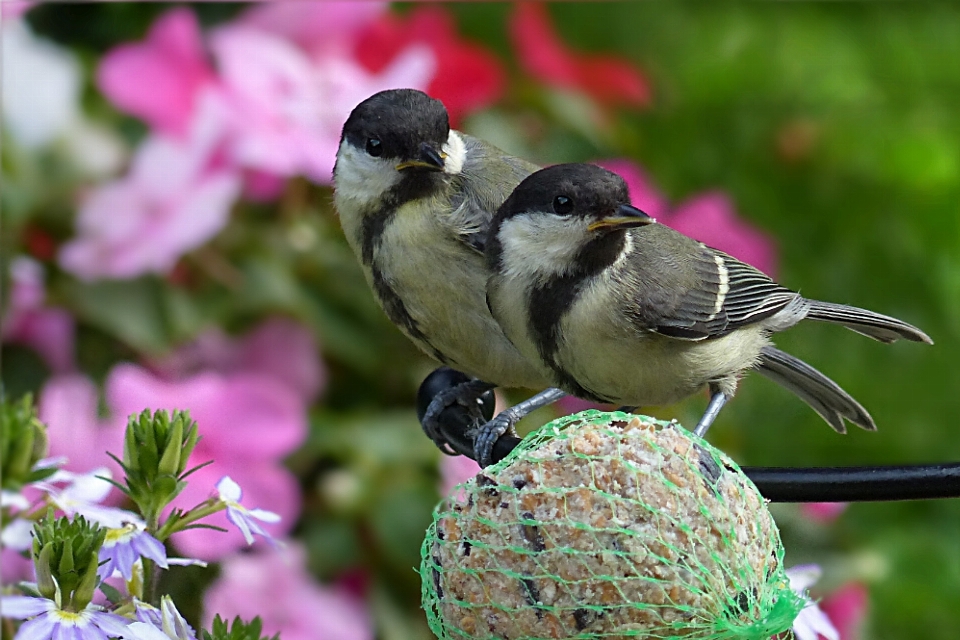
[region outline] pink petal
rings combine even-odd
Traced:
[[[388,4],[384,2],[338,2],[305,0],[296,2],[284,2],[264,3],[247,10],[237,22],[281,37],[291,41],[306,50],[315,52],[319,48],[329,48],[334,40],[340,44],[352,38],[357,31],[383,12]]]
[[[608,159],[594,163],[620,175],[627,182],[632,204],[651,216],[658,219],[667,214],[669,206],[667,199],[654,185],[642,168],[636,163],[627,159]]]
[[[216,613],[228,619],[255,610],[263,621],[263,633],[268,636],[279,632],[284,640],[313,640],[317,638],[340,640],[372,640],[373,632],[370,616],[360,601],[342,588],[324,586],[315,582],[305,570],[305,554],[298,544],[290,542],[278,551],[264,548],[257,552],[233,555],[224,561],[220,578],[207,590],[204,600],[204,623],[208,624]]]
[[[776,245],[771,236],[738,217],[732,203],[727,195],[716,191],[702,194],[689,199],[677,207],[674,213],[663,221],[671,227],[712,247],[725,252],[763,271],[769,275],[774,275],[776,268]]]
[[[205,452],[229,465],[231,460],[258,461],[275,460],[289,453],[302,443],[307,433],[306,411],[300,399],[286,387],[266,376],[242,373],[226,376],[208,372],[175,382],[164,381],[138,366],[121,363],[111,371],[106,382],[107,399],[116,419],[144,409],[188,409],[203,437],[196,452]],[[245,490],[247,486],[233,474],[229,473]]]
[[[78,374],[66,374],[51,377],[41,390],[38,403],[38,416],[47,425],[51,455],[62,455],[67,457],[66,469],[81,473],[103,466],[109,467],[114,478],[122,478],[122,469],[106,455],[107,451],[121,457],[123,452],[123,435],[126,422],[125,417],[121,423],[101,423],[98,418],[98,391],[93,382],[85,376]],[[113,495],[120,497],[119,493],[114,490]]]
[[[241,348],[240,367],[249,371],[270,375],[298,393],[307,404],[314,400],[326,382],[326,372],[318,354],[318,349],[313,333],[302,324],[286,318],[270,318],[243,338]]]
[[[841,502],[837,503],[823,502],[818,503],[807,503],[801,505],[800,510],[805,517],[822,524],[829,524],[838,518],[847,508],[850,504]]]
[[[456,486],[465,482],[481,471],[481,467],[473,460],[465,456],[443,456],[440,463],[441,482],[439,490],[441,497],[449,496]]]
[[[869,604],[869,593],[866,587],[862,584],[851,582],[842,586],[820,602],[819,606],[827,615],[839,631],[841,640],[859,640],[862,636],[862,628],[866,617]]]
[[[97,83],[102,92],[120,108],[143,119],[152,126],[176,135],[185,135],[192,114],[197,93],[204,86],[213,82],[213,75],[204,56],[199,26],[192,11],[181,7],[166,13],[153,25],[144,42],[122,45],[108,52],[102,60],[97,73]]]

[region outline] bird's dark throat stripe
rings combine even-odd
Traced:
[[[554,371],[559,387],[581,398],[601,402],[612,402],[586,388],[561,366],[557,359],[557,354],[561,340],[560,327],[563,318],[589,283],[616,260],[624,246],[624,234],[614,232],[589,244],[574,261],[578,267],[575,271],[554,277],[531,290],[529,301],[528,320],[532,335],[542,359]]]
[[[367,212],[362,216],[361,231],[361,257],[363,264],[371,269],[374,291],[382,307],[390,320],[441,363],[450,364],[449,360],[431,344],[417,322],[411,315],[402,299],[396,292],[382,272],[376,259],[384,231],[396,215],[399,207],[412,200],[423,197],[438,186],[431,174],[412,173],[386,193],[379,206]]]

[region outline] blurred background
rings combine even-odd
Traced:
[[[214,613],[264,617],[266,631],[290,640],[418,640],[430,637],[419,603],[419,544],[440,494],[475,471],[467,461],[443,457],[422,434],[412,404],[418,385],[434,365],[393,328],[374,302],[332,211],[330,176],[342,124],[354,105],[382,88],[421,87],[446,103],[455,126],[538,163],[597,161],[627,177],[635,203],[668,224],[756,265],[806,296],[866,307],[917,324],[937,345],[883,345],[833,326],[803,325],[777,337],[778,345],[829,374],[872,412],[880,431],[837,436],[804,403],[769,382],[749,375],[710,433],[711,440],[743,465],[838,465],[915,463],[960,460],[960,366],[960,24],[960,6],[938,3],[613,3],[609,4],[163,3],[41,4],[2,2],[2,380],[6,394],[35,393],[54,453],[69,456],[68,469],[87,472],[120,451],[125,415],[143,408],[190,408],[203,436],[195,461],[216,460],[180,499],[188,507],[205,498],[216,478],[229,473],[245,488],[247,502],[284,515],[272,532],[287,542],[282,563],[265,544],[246,551],[238,535],[199,530],[174,537],[177,552],[217,562],[215,571],[178,567],[165,585],[192,622],[208,621]],[[814,592],[846,639],[954,639],[960,624],[960,501],[773,507],[791,564],[815,562],[825,571]],[[693,425],[706,404],[705,395],[651,414]],[[527,431],[573,405],[539,411],[520,426]]]

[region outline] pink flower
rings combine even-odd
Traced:
[[[641,168],[633,161],[622,159],[600,161],[596,163],[621,175],[626,181],[630,190],[632,203],[663,223],[709,246],[725,252],[753,266],[770,275],[774,275],[776,270],[776,243],[769,235],[740,218],[728,196],[716,190],[693,196],[671,209],[668,202],[652,184]]]
[[[341,55],[351,52],[358,33],[383,14],[387,6],[387,2],[317,1],[305,0],[296,2],[281,2],[265,3],[252,7],[240,16],[237,23],[279,36],[291,42],[314,57],[326,55]]]
[[[0,14],[3,20],[12,20],[18,18],[34,6],[35,2],[24,0],[5,0],[0,3]]]
[[[843,502],[821,502],[819,503],[805,503],[800,506],[801,514],[805,517],[816,522],[823,524],[827,524],[831,523],[839,517],[847,508],[850,504]]]
[[[288,541],[281,550],[263,549],[254,553],[233,555],[223,560],[221,576],[204,594],[204,626],[208,627],[215,614],[227,619],[238,616],[249,619],[254,611],[263,621],[263,634],[268,637],[279,632],[284,640],[372,640],[373,632],[370,616],[361,602],[344,588],[323,586],[316,583],[305,570],[305,553],[301,546]]]
[[[318,355],[318,347],[312,333],[302,324],[287,318],[274,317],[266,320],[241,338],[232,339],[216,328],[204,332],[194,341],[155,363],[153,368],[168,378],[179,378],[204,370],[211,370],[223,374],[246,372],[270,376],[299,395],[305,404],[313,402],[326,383],[326,372]]]
[[[560,88],[577,90],[590,96],[602,104],[613,106],[645,107],[651,103],[651,91],[647,78],[629,61],[609,55],[590,55],[572,51],[559,37],[551,23],[547,6],[539,2],[518,2],[510,19],[510,35],[520,63],[524,70],[535,78]]]
[[[63,468],[79,473],[84,473],[100,467],[107,467],[115,479],[123,478],[122,470],[106,453],[122,456],[125,421],[112,423],[98,420],[98,390],[92,380],[81,374],[65,374],[51,377],[40,391],[38,402],[38,418],[47,425],[51,456],[64,456],[68,460]],[[114,503],[120,499],[120,493],[114,489],[112,493]]]
[[[691,197],[680,204],[663,222],[677,230],[710,246],[721,250],[753,266],[770,275],[775,274],[776,264],[776,244],[769,235],[739,218],[729,197],[723,193],[714,191]]]
[[[869,602],[869,594],[867,589],[864,585],[854,582],[850,582],[840,587],[820,602],[819,606],[830,619],[839,632],[841,640],[860,640],[862,636],[862,629],[867,613]]]
[[[112,370],[106,382],[107,400],[117,422],[126,421],[126,415],[146,409],[187,409],[197,422],[201,438],[190,459],[190,466],[215,461],[191,475],[187,487],[175,501],[174,506],[190,508],[207,499],[215,490],[216,482],[228,474],[243,487],[247,504],[267,507],[279,515],[283,521],[270,529],[273,534],[283,535],[295,525],[300,509],[300,492],[296,477],[282,466],[281,459],[302,443],[308,431],[303,402],[293,391],[269,376],[249,373],[221,374],[206,372],[177,381],[165,381],[133,364],[120,364]],[[181,532],[172,538],[187,556],[213,561],[244,545],[243,534],[228,525],[225,513],[219,513],[204,522],[227,529],[227,533],[203,529]]]
[[[434,72],[435,61],[428,49],[411,46],[380,74],[371,74],[346,53],[325,49],[321,52],[304,50],[286,38],[241,21],[220,28],[211,35],[210,44],[217,61],[227,100],[242,126],[232,131],[228,146],[229,157],[234,164],[281,176],[304,175],[316,182],[326,184],[330,182],[342,125],[355,105],[376,91],[398,87],[424,87]],[[323,6],[306,3],[291,3],[290,12],[297,8],[314,16]],[[330,18],[344,17],[338,6]],[[325,22],[325,29],[334,30],[336,25]]]
[[[468,457],[464,456],[448,456],[444,455],[441,460],[440,465],[441,481],[439,489],[441,497],[449,497],[456,486],[465,482],[481,471],[481,467],[475,461]]]
[[[85,280],[101,278],[130,278],[149,272],[168,273],[182,254],[207,242],[226,224],[233,203],[241,193],[239,173],[217,164],[215,154],[224,123],[222,110],[214,96],[208,94],[194,115],[189,139],[184,141],[158,136],[151,137],[138,149],[128,176],[94,190],[82,205],[77,218],[78,237],[61,247],[59,258],[62,268]]]
[[[97,71],[97,84],[105,96],[121,109],[142,119],[155,128],[172,135],[183,136],[187,134],[200,90],[214,82],[213,72],[204,54],[199,26],[193,12],[184,8],[177,8],[161,16],[149,31],[143,42],[120,45],[104,56]]]
[[[28,346],[40,354],[53,373],[64,373],[74,369],[74,351],[75,325],[72,317],[65,309],[44,306],[45,295],[43,265],[27,257],[17,257],[10,262],[10,281],[9,308],[0,330],[0,336],[4,342],[20,343]]]
[[[506,84],[505,72],[500,61],[488,50],[458,36],[454,17],[446,7],[434,5],[417,7],[403,17],[386,13],[363,30],[357,39],[355,51],[358,60],[370,71],[381,72],[401,51],[418,42],[431,48],[437,61],[437,70],[425,91],[442,102],[447,107],[453,127],[469,112],[491,105],[502,95]]]
[[[638,164],[630,160],[624,159],[611,159],[596,162],[596,164],[618,174],[627,182],[632,204],[651,216],[659,220],[668,214],[670,205],[668,200],[655,186],[650,178]]]

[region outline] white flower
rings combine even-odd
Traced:
[[[74,55],[68,50],[33,35],[23,20],[17,20],[4,25],[0,37],[2,41],[2,101],[3,118],[17,142],[25,148],[31,149],[43,146],[54,140],[79,118],[79,97],[81,86],[80,65]]]
[[[37,485],[48,494],[51,502],[68,516],[82,515],[87,519],[98,523],[107,528],[119,529],[131,523],[142,529],[146,524],[137,514],[122,509],[100,505],[110,492],[112,485],[102,478],[111,478],[111,471],[104,466],[82,475],[63,470],[58,471],[46,481]],[[66,487],[59,488],[55,485],[66,482]]]
[[[818,565],[810,564],[806,565],[798,565],[787,569],[786,573],[790,581],[790,586],[792,590],[805,600],[806,604],[794,621],[793,630],[797,640],[819,640],[820,635],[830,640],[840,640],[840,636],[838,631],[827,616],[809,596],[806,591],[820,578],[822,571]]]
[[[221,500],[227,507],[227,517],[242,533],[248,545],[253,544],[253,534],[260,535],[272,543],[276,542],[255,520],[268,523],[275,523],[280,521],[280,516],[275,513],[261,509],[248,509],[239,503],[242,498],[242,488],[228,476],[224,476],[216,485]]]

